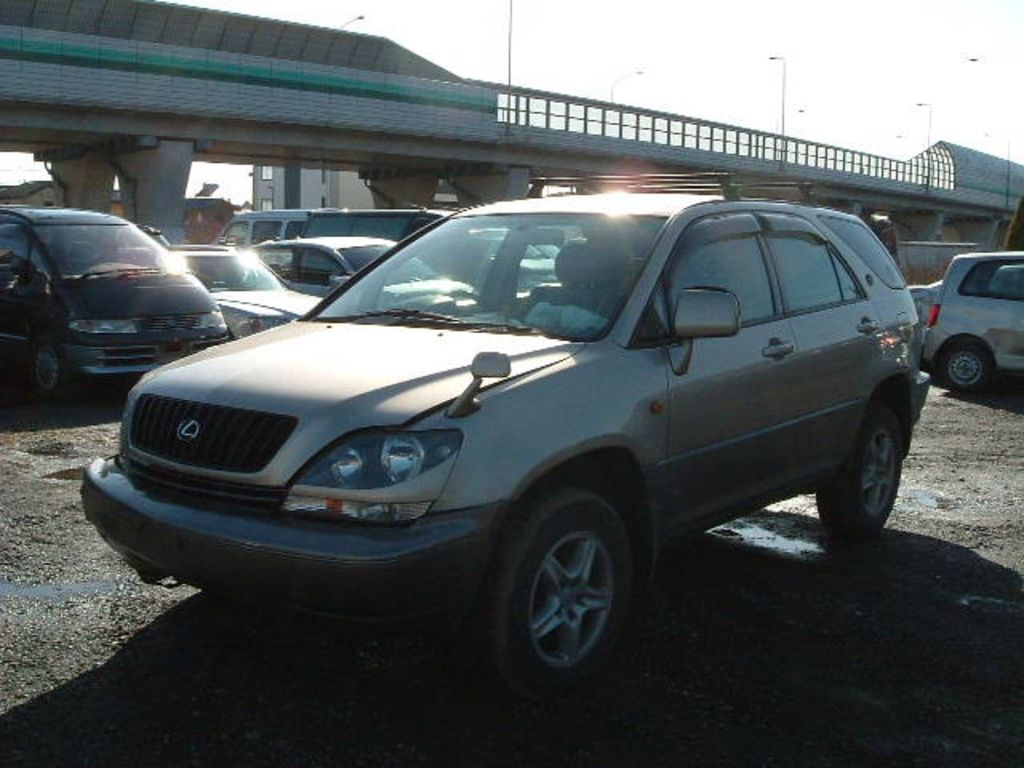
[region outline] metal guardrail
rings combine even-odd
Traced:
[[[505,88],[499,91],[497,101],[497,122],[512,125],[646,143],[758,161],[858,175],[875,179],[922,186],[928,189],[954,190],[955,172],[952,154],[939,143],[910,160],[904,161],[785,136],[693,118],[593,101],[568,98],[538,91]]]

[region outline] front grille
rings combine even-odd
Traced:
[[[130,347],[112,347],[100,349],[100,365],[110,367],[149,365],[156,365],[157,348],[153,346],[132,346]]]
[[[190,502],[200,499],[216,505],[269,512],[278,511],[286,495],[286,488],[271,486],[256,486],[227,482],[175,471],[122,458],[120,462],[122,468],[137,487],[174,500],[186,500]]]
[[[199,324],[202,315],[198,314],[193,314],[189,315],[161,316],[139,318],[138,323],[142,331],[164,331],[187,330],[195,329]]]
[[[132,417],[131,437],[133,445],[144,452],[183,464],[225,471],[258,472],[272,459],[296,426],[298,420],[290,416],[144,394],[138,401]]]

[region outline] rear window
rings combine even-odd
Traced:
[[[906,287],[905,279],[886,248],[870,229],[863,223],[848,219],[824,215],[823,220],[832,231],[866,263],[869,267],[888,287],[896,289]]]

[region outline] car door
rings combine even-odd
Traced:
[[[34,249],[30,231],[20,223],[0,223],[0,358],[9,362],[20,359],[27,354],[33,330],[37,322],[44,320],[50,309],[51,298],[46,286],[46,269],[37,246]],[[22,270],[29,261],[34,269],[34,277],[28,280]]]
[[[1008,259],[984,260],[973,267],[964,279],[955,298],[957,314],[967,319],[958,330],[982,337],[992,350],[999,370],[1024,372],[1024,260]]]
[[[670,429],[668,471],[674,504],[667,523],[675,529],[704,527],[707,520],[789,483],[801,473],[795,459],[800,453],[792,423],[800,411],[800,384],[790,363],[797,349],[790,321],[784,317],[761,240],[759,222],[748,213],[706,217],[688,227],[675,247],[664,281],[669,309],[685,288],[710,288],[730,291],[738,298],[742,325],[735,337],[696,339],[668,348]]]
[[[346,271],[337,255],[314,247],[295,247],[298,263],[298,270],[295,280],[295,289],[312,295],[325,296],[333,287],[332,278],[336,279],[347,275]]]
[[[799,383],[803,444],[807,448],[800,460],[811,474],[826,472],[842,463],[859,425],[864,405],[882,374],[877,368],[884,357],[880,350],[885,334],[876,309],[840,254],[815,227],[801,217],[778,213],[759,215],[780,288],[784,310],[791,323],[799,354],[794,355],[791,363]]]

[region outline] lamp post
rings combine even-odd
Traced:
[[[930,150],[931,146],[931,136],[932,126],[933,108],[931,103],[920,102],[915,105],[919,108],[927,108],[928,112],[928,118],[926,138],[926,146],[923,155],[926,173],[925,176],[925,184],[926,188],[930,188],[932,179],[932,158]]]
[[[614,80],[611,86],[609,101],[614,104],[615,102],[615,91],[618,85],[624,80],[630,77],[644,75],[644,70],[634,70],[623,74]]]
[[[365,20],[365,15],[359,15],[350,19],[342,24],[338,27],[339,31],[343,30],[350,25],[359,21]]]
[[[784,163],[786,158],[787,143],[786,140],[786,92],[787,70],[787,59],[783,56],[776,55],[768,57],[770,61],[776,61],[781,63],[782,67],[781,94],[781,109],[780,132],[782,139],[782,156],[779,163]]]

